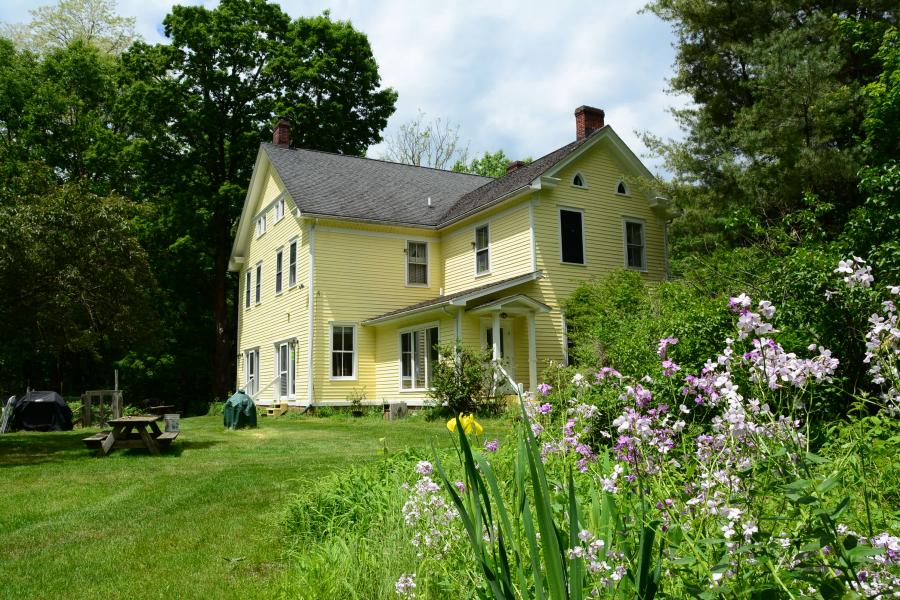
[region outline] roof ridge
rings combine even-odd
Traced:
[[[296,150],[341,157],[344,158],[351,158],[405,167],[412,167],[456,175],[462,175],[484,179],[488,179],[485,184],[498,180],[497,179],[472,173],[461,172],[422,165],[418,165],[374,158],[366,156],[359,156],[306,148],[292,147],[284,148],[270,142],[262,142],[262,145],[278,148],[284,150]]]

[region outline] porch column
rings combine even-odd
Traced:
[[[528,356],[529,378],[529,391],[535,395],[537,388],[537,368],[536,345],[536,336],[535,315],[535,311],[529,311],[526,315],[528,334]]]
[[[500,351],[500,314],[499,310],[495,310],[492,314],[492,336],[493,340],[492,349],[492,357],[495,364],[499,363],[501,358]]]

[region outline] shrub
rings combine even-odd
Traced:
[[[433,366],[431,377],[431,388],[427,394],[434,402],[433,411],[438,415],[454,415],[462,413],[497,412],[497,402],[492,402],[493,370],[490,364],[491,355],[488,351],[477,351],[458,343],[442,345],[438,348],[438,361]]]

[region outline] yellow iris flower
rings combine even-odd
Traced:
[[[459,421],[463,429],[463,432],[468,435],[474,430],[479,436],[483,432],[483,428],[475,419],[473,414],[464,415],[461,412],[459,416]],[[452,432],[456,432],[457,420],[458,419],[455,418],[448,420],[447,425],[448,430]]]

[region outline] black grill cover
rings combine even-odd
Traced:
[[[67,431],[73,429],[73,416],[71,410],[61,396],[53,391],[31,391],[16,399],[13,409],[12,418],[12,425],[14,430],[41,431]]]

